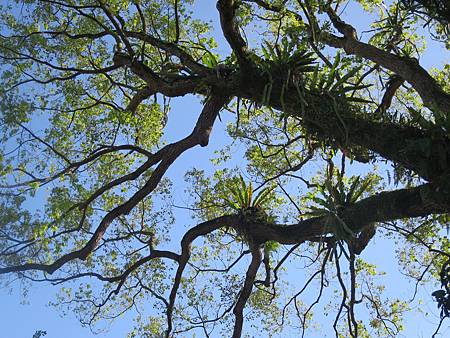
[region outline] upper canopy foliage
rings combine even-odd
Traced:
[[[265,335],[295,336],[321,329],[341,337],[395,336],[404,329],[402,321],[412,302],[384,287],[371,247],[395,247],[401,271],[417,284],[431,282],[438,308],[437,331],[449,313],[450,286],[448,277],[450,250],[447,234],[450,209],[450,65],[438,64],[442,50],[434,46],[447,43],[449,18],[446,1],[318,0],[217,0],[216,11],[199,11],[210,2],[189,0],[79,1],[53,0],[3,1],[0,10],[0,137],[0,271],[6,284],[16,276],[24,280],[49,282],[63,286],[54,304],[71,307],[84,323],[93,325],[100,319],[112,320],[127,310],[136,313],[136,325],[129,337],[186,336],[188,330],[204,336],[256,336],[258,329]],[[183,95],[203,105],[189,133],[170,143],[169,125],[182,130],[187,121],[171,111]],[[193,153],[196,146],[217,149],[211,167],[194,158],[186,169],[184,187],[179,172],[166,173],[183,153]],[[209,145],[212,129],[226,129],[229,136]],[[185,213],[173,209],[182,202]],[[326,309],[313,314],[314,306]]]

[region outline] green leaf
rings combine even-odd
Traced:
[[[241,186],[239,190],[242,198],[242,200],[241,204],[242,208],[246,208],[249,207],[248,198],[249,196],[246,184],[242,176],[240,174],[239,178]]]
[[[238,204],[230,199],[226,197],[222,197],[224,201],[228,204],[228,206],[235,210],[240,210],[240,208],[239,204]]]
[[[350,202],[351,203],[355,203],[364,192],[372,185],[374,181],[372,177],[369,177],[365,178],[358,189],[356,190],[355,191]]]
[[[268,200],[270,196],[270,194],[274,189],[274,187],[266,187],[259,192],[255,198],[251,206],[258,207],[266,203]]]
[[[340,87],[349,79],[359,72],[362,68],[364,66],[358,66],[349,71],[347,74],[342,77],[332,86],[330,90],[333,91],[335,91]]]
[[[353,195],[355,191],[355,190],[359,184],[360,180],[360,176],[355,176],[357,177],[353,177],[351,185],[346,197],[346,203],[353,203],[354,197],[353,199]]]
[[[217,66],[218,65],[218,61],[215,55],[208,50],[205,50],[205,52],[202,57],[202,62],[207,66],[211,68],[213,68]]]
[[[252,200],[253,191],[253,187],[252,182],[250,182],[247,187],[247,200],[246,205],[247,207],[251,206]]]
[[[323,206],[329,210],[333,210],[333,204],[329,203],[329,202],[322,199],[318,197],[312,197],[312,201],[313,201],[318,204]]]
[[[264,57],[266,60],[270,60],[271,56],[267,49],[265,47],[263,43],[261,46],[261,47]]]
[[[310,89],[313,90],[317,89],[316,88],[316,83],[318,78],[319,70],[319,64],[317,64],[314,70],[311,81],[310,85]]]
[[[335,78],[337,72],[337,68],[340,62],[340,53],[337,53],[333,64],[329,74],[328,77],[328,78],[324,86],[324,90],[329,90]]]

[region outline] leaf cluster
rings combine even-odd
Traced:
[[[358,84],[352,84],[348,82],[351,79],[361,71],[362,66],[353,67],[343,74],[341,70],[347,68],[343,63],[339,52],[335,57],[333,62],[330,67],[325,67],[321,68],[319,64],[317,64],[308,82],[308,87],[310,91],[321,93],[332,93],[338,96],[345,96],[347,93],[365,89],[372,85]],[[372,102],[361,98],[353,96],[345,98],[350,102],[370,103]]]
[[[348,179],[339,175],[335,183],[332,180],[326,179],[323,184],[319,184],[314,192],[309,194],[309,199],[321,207],[310,206],[310,211],[308,214],[312,216],[323,216],[331,212],[337,212],[348,206],[357,202],[362,197],[364,193],[371,190],[377,182],[377,178],[374,176],[369,176],[362,178],[359,176],[352,176]],[[317,196],[318,193],[320,197]]]
[[[309,211],[303,214],[312,217],[330,217],[330,222],[329,227],[338,240],[344,239],[348,239],[355,236],[351,228],[341,219],[340,214],[345,208],[357,202],[362,197],[364,193],[372,190],[377,182],[376,176],[369,176],[362,178],[359,176],[352,176],[348,179],[338,174],[336,179],[333,183],[333,180],[328,178],[321,184],[318,184],[316,190],[306,195],[306,199],[311,201],[315,204],[308,207]]]
[[[231,181],[226,187],[225,194],[222,195],[222,198],[227,205],[231,208],[237,211],[242,211],[251,207],[256,208],[261,208],[272,198],[271,193],[273,192],[274,188],[270,186],[263,189],[253,198],[253,187],[252,182],[246,183],[241,175],[238,177],[234,177]]]
[[[264,57],[264,61],[269,64],[278,66],[287,65],[293,67],[296,71],[301,72],[308,72],[314,69],[311,65],[315,62],[316,58],[313,53],[306,50],[302,50],[296,49],[296,45],[293,41],[289,41],[285,36],[281,40],[281,46],[277,45],[279,44],[273,46],[270,42],[266,41],[262,44],[261,49]]]

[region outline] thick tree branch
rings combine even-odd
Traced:
[[[372,224],[406,218],[423,217],[432,214],[450,212],[450,186],[444,180],[438,184],[426,184],[413,188],[384,192],[372,196],[362,200],[344,209],[339,216],[355,233],[362,231]],[[296,244],[323,236],[330,229],[329,225],[337,222],[335,216],[328,216],[311,218],[292,225],[281,225],[262,223],[257,223],[246,226],[249,236],[257,243],[263,243],[270,240],[285,244]],[[145,188],[149,189],[152,178],[151,178],[146,185],[127,202],[107,214],[92,238],[83,249],[63,256],[50,265],[32,263],[16,266],[1,268],[0,273],[5,273],[32,270],[40,270],[51,273],[69,261],[78,258],[84,258],[96,247],[111,221],[112,217],[119,213],[125,213],[132,204],[136,202],[137,197],[146,193]],[[226,216],[202,224],[188,232],[181,247],[188,245],[189,240],[213,231],[221,226],[232,225],[238,229],[244,224],[235,217]],[[371,237],[371,230],[367,234],[368,241]]]
[[[362,231],[356,236],[358,237],[353,238],[348,242],[349,246],[350,247],[352,252],[357,255],[360,255],[362,252],[367,246],[371,239],[375,236],[376,232],[376,225],[372,224],[362,229]]]
[[[422,68],[416,60],[410,58],[397,56],[366,43],[358,41],[356,37],[356,30],[350,25],[342,21],[332,9],[328,7],[327,12],[335,28],[344,36],[341,38],[328,34],[323,34],[323,42],[333,47],[339,48],[343,48],[347,54],[354,54],[369,60],[395,73],[411,84],[421,97],[424,103],[430,110],[450,114],[450,94],[446,93],[428,73],[424,68]]]
[[[60,284],[76,279],[87,277],[92,277],[96,278],[101,281],[111,283],[115,282],[119,282],[118,288],[116,290],[116,295],[120,290],[120,286],[123,285],[128,276],[142,266],[151,260],[161,258],[166,258],[178,262],[180,258],[179,255],[170,251],[166,251],[154,250],[152,248],[150,255],[144,257],[140,259],[134,263],[125,270],[119,275],[113,276],[105,276],[95,272],[89,272],[79,273],[63,278],[56,278],[54,279],[46,278],[43,280],[52,282],[52,284],[56,285]]]
[[[391,105],[393,97],[394,97],[396,92],[401,85],[403,84],[404,80],[399,76],[392,76],[389,80],[386,86],[386,89],[381,102],[377,109],[375,113],[380,112],[378,113],[382,113],[388,110]]]
[[[283,112],[301,119],[310,133],[332,145],[337,145],[345,149],[354,146],[359,146],[377,153],[386,159],[400,164],[416,173],[423,178],[432,181],[448,173],[450,165],[450,140],[446,136],[436,137],[433,131],[428,131],[392,123],[370,121],[358,112],[362,109],[348,103],[345,98],[305,91],[304,95],[308,104],[308,109],[301,110],[302,104],[296,89],[292,87],[285,90],[282,100],[281,96],[283,82],[273,81],[270,99],[266,104]],[[261,95],[267,80],[263,74],[253,74],[248,78],[246,83],[232,88],[232,94],[257,102],[261,102]],[[275,71],[271,77],[275,80],[278,75]],[[237,83],[237,79],[229,83]],[[252,82],[252,86],[247,85]]]
[[[128,104],[126,108],[126,110],[131,112],[135,112],[138,107],[142,102],[156,93],[156,92],[152,90],[147,86],[138,91],[131,99]]]
[[[358,202],[344,209],[339,216],[347,226],[357,233],[376,223],[408,218],[422,217],[438,213],[446,213],[450,212],[450,186],[440,184],[427,184],[413,188],[384,192],[379,193]],[[331,215],[330,216],[318,217],[307,219],[296,224],[285,226],[266,224],[260,224],[256,223],[249,226],[251,236],[257,243],[261,243],[271,240],[284,244],[295,244],[322,236],[328,232],[330,228],[329,225],[337,222],[335,216]],[[361,237],[367,236],[369,240],[371,232],[370,231],[365,235]]]
[[[230,46],[235,53],[242,70],[246,71],[252,68],[253,64],[249,57],[249,53],[246,42],[242,37],[239,30],[240,29],[236,21],[235,17],[236,11],[239,5],[237,1],[233,0],[218,0],[216,6],[219,12],[220,16],[220,21],[223,33]]]
[[[268,11],[276,12],[276,13],[280,12],[283,8],[282,6],[275,5],[265,1],[261,0],[244,0],[245,2],[254,3],[260,7],[263,8]],[[286,2],[285,0],[284,2]]]
[[[145,81],[149,89],[148,90],[155,93],[161,93],[169,97],[175,97],[197,92],[197,90],[201,83],[201,78],[196,76],[179,76],[170,83],[165,81],[142,62],[124,53],[116,53],[113,58],[114,64],[116,66],[128,66],[132,72]]]

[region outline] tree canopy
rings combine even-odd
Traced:
[[[438,310],[437,332],[450,314],[450,248],[447,236],[450,219],[450,65],[441,64],[437,47],[430,53],[427,43],[449,48],[449,9],[446,1],[320,0],[217,0],[216,11],[198,17],[194,0],[23,0],[2,2],[0,14],[1,111],[0,196],[0,272],[4,286],[19,280],[55,284],[56,305],[73,310],[84,324],[94,325],[101,320],[112,320],[127,311],[135,314],[135,327],[129,337],[182,337],[194,334],[207,337],[284,336],[288,332],[307,336],[319,328],[340,337],[397,336],[403,329],[402,318],[422,285],[428,283],[435,291],[427,297]],[[170,109],[184,96],[203,104],[189,133],[169,143],[167,122],[182,126]],[[194,157],[183,172],[167,173],[184,153],[188,155],[194,147],[211,147],[210,134],[221,128],[227,132],[208,168],[199,166]],[[405,297],[384,294],[383,265],[397,264],[405,276],[404,285],[413,280],[416,292]],[[365,249],[384,245],[396,246],[397,259],[375,265]],[[176,187],[184,179],[184,196]],[[423,67],[425,58],[435,64]]]

